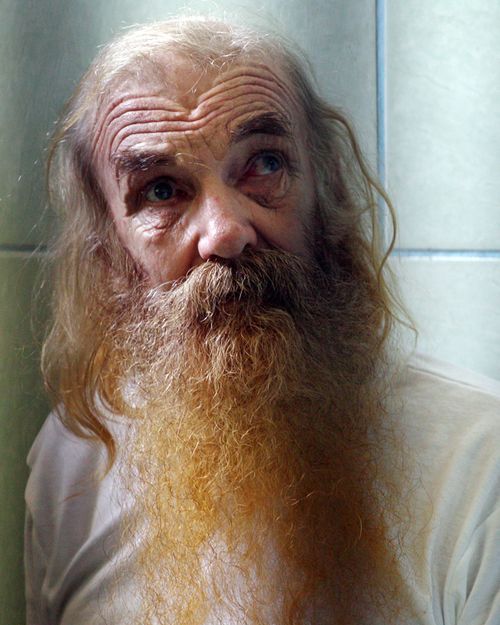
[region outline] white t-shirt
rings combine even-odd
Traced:
[[[401,565],[408,573],[408,584],[414,611],[418,616],[410,625],[500,625],[500,383],[423,357],[413,357],[401,376],[394,396],[406,446],[417,461],[407,506],[413,531],[408,532],[404,549],[407,555]],[[26,491],[26,557],[27,625],[121,625],[134,609],[134,550],[119,537],[120,521],[133,505],[124,498],[116,467],[100,480],[106,459],[103,444],[81,439],[68,432],[54,415],[49,415],[27,458],[31,471]],[[117,438],[125,425],[117,422],[111,425]]]

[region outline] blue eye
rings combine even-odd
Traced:
[[[174,196],[176,192],[176,188],[175,184],[167,179],[163,179],[155,182],[149,186],[145,193],[145,197],[147,201],[154,202],[162,202],[170,200]]]
[[[264,176],[272,174],[282,169],[283,167],[283,160],[280,155],[273,152],[266,152],[258,155],[251,161],[249,169],[247,170],[247,174],[253,176]]]

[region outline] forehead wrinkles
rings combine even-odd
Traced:
[[[183,108],[170,101],[167,108],[165,98],[155,95],[146,96],[138,95],[126,95],[112,101],[106,108],[98,120],[96,125],[93,139],[92,156],[95,157],[101,150],[105,141],[109,134],[110,129],[112,129],[120,119],[125,126],[128,119],[134,119],[146,121],[150,120],[154,121],[166,113],[173,119],[180,117],[184,114]]]
[[[171,140],[188,136],[193,139],[196,134],[202,135],[214,131],[222,126],[229,132],[229,127],[234,119],[253,112],[265,112],[270,110],[281,113],[285,118],[289,118],[289,111],[272,93],[264,94],[253,90],[252,95],[260,96],[257,101],[249,101],[249,92],[246,88],[243,93],[236,93],[232,94],[230,101],[220,101],[202,111],[195,111],[191,114],[178,117],[170,116],[167,110],[153,112],[149,110],[137,111],[131,116],[126,113],[112,125],[107,132],[110,155],[116,152],[125,141],[131,137],[135,136],[137,140],[151,134],[157,135],[158,140]]]
[[[278,74],[263,64],[255,64],[255,66],[250,68],[246,67],[236,67],[232,70],[227,72],[215,81],[213,86],[200,95],[198,99],[198,104],[201,105],[212,98],[224,93],[231,89],[236,85],[243,84],[248,87],[254,85],[258,85],[269,90],[284,99],[287,99],[297,107],[299,102],[294,92],[289,86],[287,82],[281,78]]]
[[[158,95],[158,91],[150,96],[138,95],[125,96],[112,102],[103,113],[97,127],[93,149],[95,156],[108,144],[108,156],[112,156],[128,138],[135,136],[137,141],[143,141],[148,135],[155,134],[159,142],[163,143],[173,139],[177,135],[184,136],[195,133],[210,126],[219,127],[215,119],[220,118],[227,131],[231,122],[247,113],[273,110],[288,118],[293,109],[299,110],[298,101],[292,89],[275,73],[264,66],[258,66],[254,68],[244,68],[238,67],[220,77],[213,86],[200,94],[193,109],[189,109],[167,96]],[[178,97],[182,99],[182,92]]]

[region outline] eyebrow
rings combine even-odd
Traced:
[[[281,137],[288,139],[293,140],[290,121],[284,116],[276,113],[264,113],[253,117],[243,122],[230,132],[230,145],[237,143],[254,134],[263,134]]]
[[[112,157],[111,162],[115,169],[115,173],[116,177],[120,177],[140,172],[144,172],[153,167],[166,166],[175,164],[176,160],[175,156],[167,155],[163,153],[159,154],[150,152],[144,152],[127,150],[116,154]]]
[[[285,116],[269,112],[254,116],[238,125],[230,134],[229,144],[234,145],[253,135],[262,134],[280,137],[294,141],[290,122]],[[125,150],[114,155],[111,160],[117,178],[139,172],[144,172],[154,167],[171,166],[176,163],[176,156],[163,153],[146,152],[131,150]]]

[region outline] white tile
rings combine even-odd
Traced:
[[[364,153],[369,159],[374,170],[376,163],[376,73],[375,48],[375,3],[370,0],[343,0],[339,1],[323,0],[313,4],[300,0],[292,2],[281,0],[281,2],[263,3],[275,10],[280,5],[277,15],[288,33],[295,39],[307,53],[313,63],[321,91],[330,103],[341,108],[353,122]]]
[[[449,2],[442,0],[389,0],[387,34],[387,105],[388,187],[399,213],[402,245],[407,247],[436,248],[500,248],[500,3],[496,0]]]
[[[391,261],[400,279],[401,291],[405,302],[416,323],[419,334],[418,344],[420,349],[461,366],[480,372],[500,380],[500,260],[442,259],[401,258]]]

